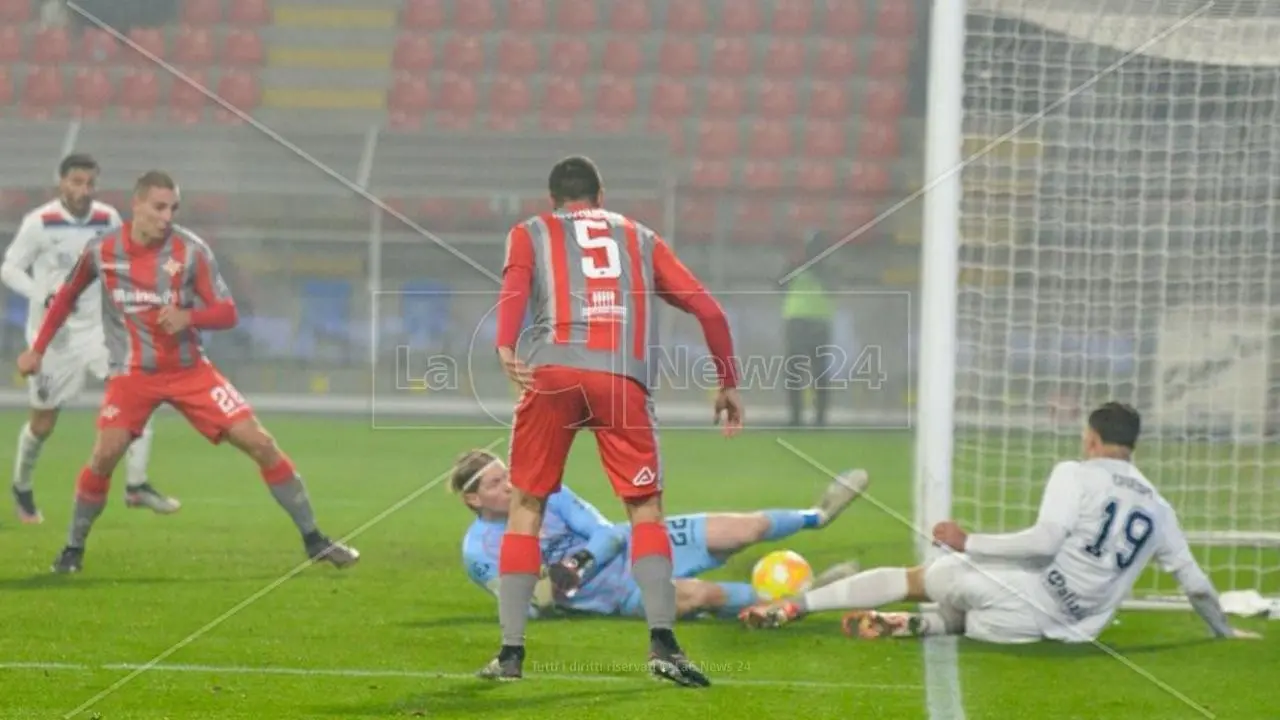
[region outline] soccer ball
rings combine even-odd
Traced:
[[[769,600],[776,600],[800,594],[808,590],[813,583],[813,572],[809,563],[798,553],[788,550],[779,550],[767,554],[757,562],[752,571],[752,585],[758,595]]]

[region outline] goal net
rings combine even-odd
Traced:
[[[1273,280],[1280,276],[1277,200],[1280,196],[1280,2],[1267,0],[970,0],[967,19],[962,188],[954,493],[954,513],[987,532],[1017,529],[1031,523],[1051,464],[1078,455],[1080,428],[1090,408],[1110,398],[1132,403],[1143,412],[1145,426],[1137,462],[1176,508],[1201,562],[1221,589],[1280,592],[1280,449],[1276,445],[1280,403],[1280,294]],[[1171,578],[1153,572],[1140,581],[1134,597],[1169,597],[1176,589]]]

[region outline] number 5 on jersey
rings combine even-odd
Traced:
[[[582,271],[586,278],[596,280],[610,280],[620,278],[622,271],[620,250],[617,243],[613,237],[610,225],[605,220],[583,219],[574,222],[575,238],[578,245],[585,250],[604,250],[604,264],[599,263],[599,255],[595,253],[584,256],[581,262]]]
[[[247,401],[232,384],[226,384],[214,387],[210,392],[210,397],[225,415],[231,416],[246,406]]]

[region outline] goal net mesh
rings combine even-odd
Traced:
[[[1047,474],[1056,460],[1078,457],[1080,430],[1090,408],[1111,398],[1132,403],[1144,413],[1144,433],[1136,461],[1174,505],[1203,565],[1221,589],[1280,590],[1280,449],[1276,448],[1280,341],[1276,199],[1280,174],[1280,3],[1273,0],[969,0],[966,45],[962,235],[958,320],[957,429],[953,481],[955,514],[985,532],[1018,529],[1032,523]],[[1151,573],[1140,581],[1134,595],[1168,595],[1176,588],[1170,578]]]

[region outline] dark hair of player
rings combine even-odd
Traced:
[[[597,167],[590,159],[583,156],[570,156],[556,163],[551,172],[548,181],[548,190],[557,208],[569,202],[582,201],[597,203],[603,188],[603,180]]]
[[[82,170],[94,172],[100,171],[99,165],[96,160],[90,155],[86,153],[74,153],[65,157],[59,164],[59,178],[66,178],[69,173],[74,170]]]
[[[455,493],[464,493],[474,491],[476,486],[477,476],[487,468],[490,464],[499,459],[496,455],[485,449],[473,449],[460,455],[455,461],[450,481],[451,490]]]
[[[176,182],[171,175],[163,171],[157,170],[150,170],[139,177],[135,184],[134,192],[135,196],[140,197],[144,195],[152,189],[163,189],[176,191],[178,186]]]
[[[1130,405],[1118,402],[1108,402],[1091,412],[1088,419],[1089,427],[1095,432],[1103,443],[1127,448],[1131,450],[1135,448],[1141,431],[1141,417],[1137,410]]]

